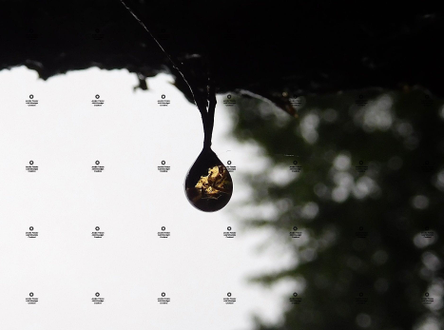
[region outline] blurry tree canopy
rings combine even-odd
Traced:
[[[266,169],[259,173],[253,173],[247,178],[252,194],[237,207],[246,208],[251,217],[241,219],[250,231],[256,228],[270,228],[275,234],[270,242],[285,246],[287,251],[293,251],[294,262],[280,271],[254,276],[254,281],[271,286],[284,279],[293,281],[299,285],[289,286],[287,295],[284,299],[285,313],[284,323],[272,326],[258,323],[257,330],[311,329],[372,329],[376,330],[415,329],[426,321],[441,322],[441,326],[426,329],[442,329],[444,281],[443,264],[444,246],[442,242],[444,210],[441,203],[444,199],[444,110],[442,101],[434,101],[421,91],[409,92],[379,92],[372,89],[355,93],[335,94],[307,98],[305,106],[299,111],[300,121],[295,120],[268,104],[251,99],[238,100],[239,111],[232,113],[236,123],[234,134],[239,140],[259,145],[268,161]],[[300,303],[291,304],[293,291]],[[290,238],[291,232],[300,232],[300,238]],[[431,304],[426,303],[425,298],[434,298]],[[272,208],[275,212],[264,212],[268,208]]]

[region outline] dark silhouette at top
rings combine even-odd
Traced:
[[[330,1],[304,2],[292,4],[282,1],[265,2],[249,1],[226,1],[218,7],[205,1],[132,1],[125,1],[147,22],[151,31],[175,58],[179,59],[187,69],[198,77],[203,70],[201,57],[210,58],[213,66],[217,92],[249,91],[267,98],[290,113],[295,113],[289,102],[290,97],[315,93],[326,93],[372,87],[397,90],[418,85],[430,90],[436,96],[443,96],[440,78],[443,74],[444,68],[441,64],[444,52],[438,41],[443,33],[443,22],[441,13],[427,3],[404,3],[401,8],[389,8],[384,2],[374,2],[365,6],[358,3],[343,5]],[[47,1],[16,1],[4,2],[0,14],[0,69],[23,65],[36,70],[43,79],[72,70],[79,70],[94,66],[105,69],[125,68],[138,74],[141,89],[148,88],[145,79],[164,71],[176,74],[164,54],[118,0],[112,1],[98,0],[82,1],[71,2]],[[175,83],[191,102],[192,96],[180,77]]]

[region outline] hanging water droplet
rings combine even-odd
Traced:
[[[185,190],[187,197],[191,204],[200,210],[207,212],[213,212],[222,209],[229,201],[232,195],[233,189],[233,184],[231,176],[227,169],[219,159],[215,153],[209,148],[204,148],[189,171],[185,181]]]

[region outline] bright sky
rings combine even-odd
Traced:
[[[218,95],[213,142],[213,149],[224,163],[231,160],[238,170],[233,173],[234,193],[228,206],[216,213],[204,213],[189,205],[184,192],[184,178],[202,148],[203,135],[199,112],[171,83],[172,77],[162,74],[148,81],[149,91],[132,90],[137,83],[136,76],[124,70],[104,71],[94,68],[53,77],[45,82],[38,79],[35,72],[22,67],[0,72],[1,107],[0,116],[0,222],[0,318],[3,329],[76,329],[153,329],[234,330],[251,328],[251,314],[259,314],[264,320],[276,321],[294,287],[290,282],[267,289],[247,282],[247,277],[291,265],[292,261],[286,251],[269,249],[258,254],[257,247],[272,237],[270,232],[244,230],[235,215],[237,205],[248,196],[248,190],[240,177],[242,172],[257,171],[266,165],[255,146],[242,146],[229,136],[230,126],[229,112],[237,109],[223,106],[224,95]],[[233,240],[222,236],[228,225],[238,234]],[[168,107],[160,107],[157,103],[163,93],[171,103]],[[170,168],[169,173],[160,173],[157,168],[163,159]],[[104,234],[103,239],[94,239],[91,234],[97,225]],[[171,236],[162,240],[156,235],[164,225]],[[39,236],[32,240],[24,235],[32,225]],[[38,102],[37,107],[28,107],[25,103],[31,93]],[[97,159],[105,169],[97,174],[91,169]],[[97,93],[104,102],[103,106],[95,107],[91,104]],[[103,304],[95,305],[91,302],[97,291],[104,300]],[[236,300],[232,306],[223,303],[229,291]],[[31,291],[39,301],[34,305],[25,303]],[[38,171],[30,174],[25,168],[32,159]],[[158,303],[162,291],[170,301],[166,306]]]

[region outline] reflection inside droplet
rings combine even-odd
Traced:
[[[215,153],[209,148],[204,148],[191,168],[185,180],[185,189],[187,197],[191,204],[200,210],[207,212],[213,212],[222,209],[229,201],[232,195],[233,187],[233,183],[230,174],[227,169],[219,159]]]

